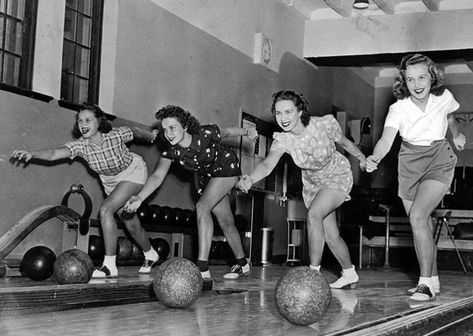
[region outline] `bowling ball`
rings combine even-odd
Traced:
[[[186,215],[184,210],[180,208],[173,208],[174,218],[174,225],[182,227],[186,226],[185,225],[185,219]]]
[[[150,224],[151,222],[151,210],[149,205],[143,202],[137,210],[137,215],[139,219],[141,224]]]
[[[175,215],[173,210],[174,209],[168,206],[162,206],[161,209],[161,220],[162,220],[161,224],[165,226],[171,226],[175,224]]]
[[[131,256],[133,248],[133,244],[132,243],[128,238],[121,236],[117,238],[117,247],[116,251],[117,261],[122,261],[129,260]]]
[[[153,248],[155,249],[159,256],[161,260],[163,260],[167,259],[170,253],[170,246],[166,239],[161,238],[157,237],[159,238],[150,239],[150,243]]]
[[[201,274],[197,266],[189,260],[182,258],[173,258],[164,262],[158,269],[153,281],[153,288],[157,298],[165,305],[172,308],[184,308],[190,306],[197,298],[202,291],[203,281]]]
[[[29,249],[24,255],[20,263],[20,272],[24,275],[33,280],[37,281],[41,281],[49,278],[53,274],[54,268],[54,263],[56,260],[56,256],[54,252],[49,248],[45,246],[36,246]]]
[[[152,204],[150,206],[149,204],[150,219],[150,223],[153,225],[160,225],[162,222],[162,214],[160,205]]]
[[[97,235],[90,235],[89,238],[88,254],[92,259],[94,261],[99,261],[101,262],[104,257],[105,253],[105,251],[104,242],[102,237]]]
[[[313,270],[305,266],[300,266],[291,269],[278,280],[275,289],[275,299],[277,308],[279,312],[285,319],[294,324],[299,325],[309,325],[319,320],[326,312],[329,306],[332,297],[330,288],[328,283],[324,276],[319,271]]]
[[[130,257],[130,259],[137,260],[135,261],[140,261],[140,264],[144,259],[144,255],[142,250],[138,245],[134,244],[132,246],[132,251]]]
[[[184,212],[185,213],[184,220],[184,226],[187,227],[194,227],[196,224],[196,214],[194,210],[189,209],[185,209]]]
[[[60,284],[73,284],[88,283],[92,276],[94,269],[93,263],[89,255],[82,251],[77,249],[71,249],[65,251],[59,255],[54,264],[54,274],[56,281]]]

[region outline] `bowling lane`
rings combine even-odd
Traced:
[[[191,307],[183,310],[169,309],[157,301],[34,314],[26,314],[19,316],[2,316],[0,323],[2,335],[88,335],[92,333],[99,335],[259,335],[348,335],[384,322],[393,321],[412,314],[425,312],[451,303],[468,296],[473,296],[471,285],[472,276],[459,273],[440,274],[442,285],[442,293],[435,302],[423,304],[415,304],[409,301],[404,291],[412,286],[415,276],[398,272],[385,272],[370,270],[360,270],[360,282],[356,290],[332,290],[333,297],[327,312],[320,321],[306,327],[296,326],[283,319],[277,310],[274,300],[274,287],[277,280],[288,268],[280,266],[253,267],[251,275],[235,281],[222,280],[222,276],[228,269],[222,266],[210,266],[215,280],[213,290],[203,293]],[[335,280],[337,276],[334,272],[323,270],[329,281]]]

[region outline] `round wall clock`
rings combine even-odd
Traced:
[[[273,58],[273,51],[272,40],[268,37],[261,33],[256,33],[255,35],[254,64],[262,64],[268,68]]]

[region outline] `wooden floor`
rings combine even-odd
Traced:
[[[409,301],[405,291],[415,283],[414,275],[393,271],[361,270],[358,288],[354,290],[332,290],[333,297],[328,311],[320,321],[309,326],[303,327],[293,325],[283,319],[276,309],[274,301],[274,286],[279,277],[287,271],[287,267],[273,265],[262,267],[253,267],[250,276],[234,281],[223,280],[222,276],[228,269],[224,266],[210,266],[214,281],[212,291],[204,291],[194,304],[186,309],[169,309],[156,300],[140,303],[133,303],[54,311],[13,314],[4,309],[0,310],[0,336],[29,335],[60,335],[73,336],[77,335],[112,336],[147,335],[306,335],[379,335],[380,331],[371,333],[366,332],[377,325],[386,330],[383,323],[395,321],[399,324],[399,318],[411,317],[410,321],[417,319],[416,315],[440,309],[473,297],[472,274],[450,273],[441,274],[442,293],[435,302],[423,304],[415,304]],[[23,292],[31,287],[52,286],[49,282],[31,283],[25,278],[9,276],[0,280],[0,292],[14,287]],[[121,278],[109,284],[140,282],[150,282],[152,276],[138,276],[136,267],[120,268]],[[328,270],[322,270],[330,282],[336,280],[337,274]],[[94,280],[89,286],[107,285],[105,280]],[[406,324],[414,322],[400,322]]]

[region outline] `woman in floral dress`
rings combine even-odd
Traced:
[[[320,117],[311,117],[306,100],[299,93],[288,90],[284,90],[273,94],[272,111],[276,120],[283,132],[273,134],[274,139],[267,157],[259,164],[255,168],[251,174],[242,176],[238,184],[240,189],[247,191],[252,185],[270,174],[284,153],[288,153],[302,172],[303,192],[304,203],[308,210],[307,216],[309,245],[310,265],[312,269],[319,270],[325,241],[342,267],[342,276],[329,286],[333,288],[354,288],[358,280],[358,276],[352,263],[346,243],[340,236],[336,219],[336,209],[350,198],[349,194],[353,184],[353,177],[348,159],[335,149],[337,144],[358,159],[362,170],[366,168],[366,158],[356,145],[344,136],[340,126],[332,115],[327,115]]]

